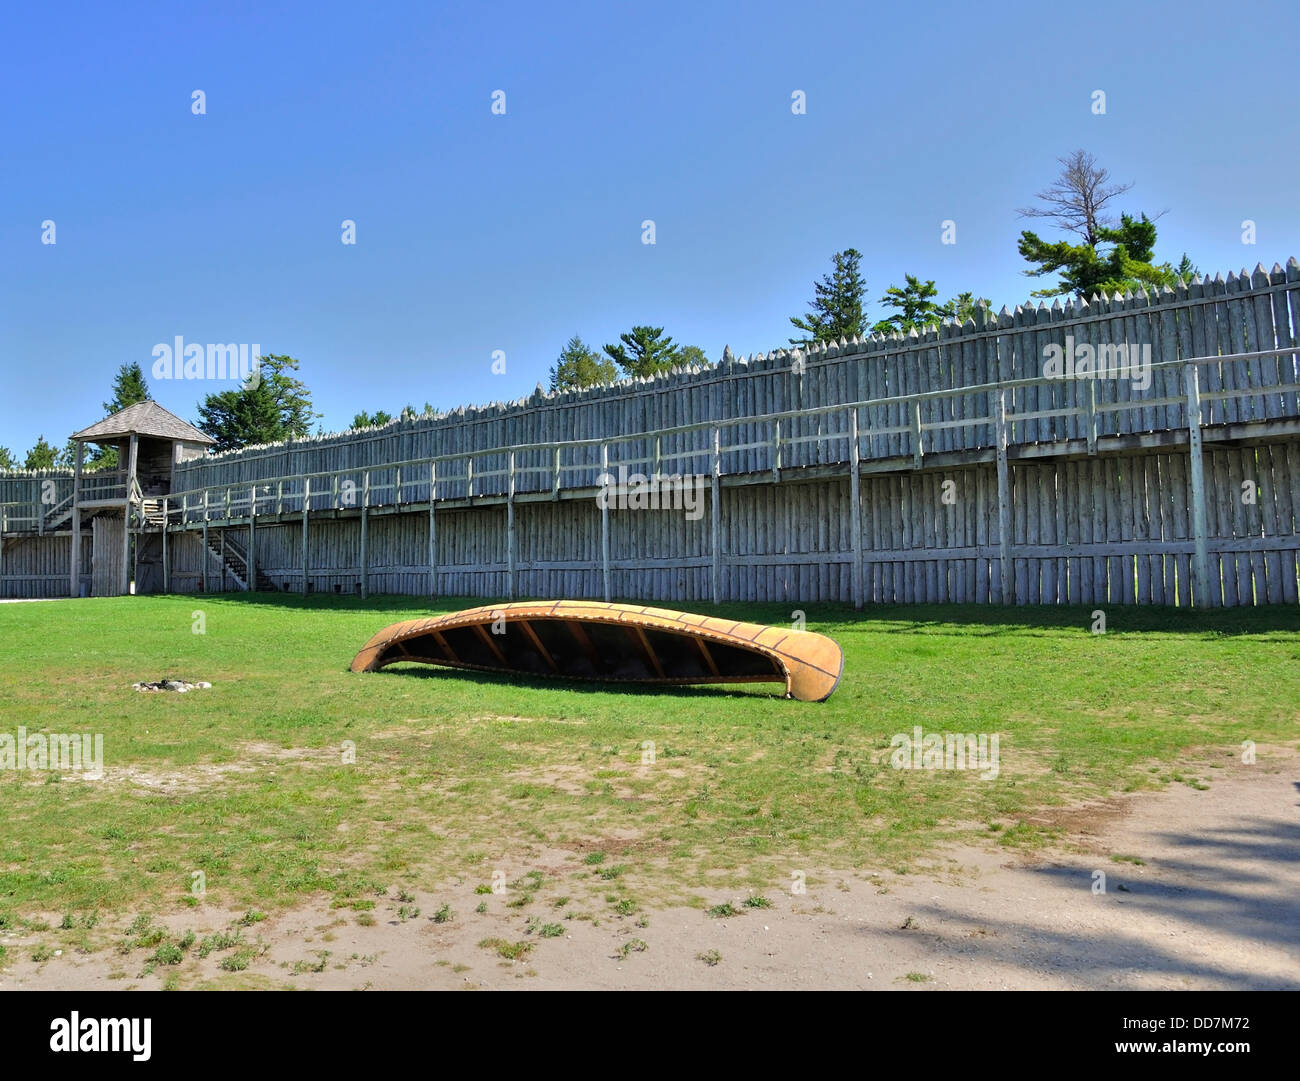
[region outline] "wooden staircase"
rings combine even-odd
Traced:
[[[224,568],[227,581],[233,581],[239,591],[248,589],[248,562],[245,548],[228,531],[225,536],[224,555]],[[223,552],[220,531],[209,535],[207,545],[209,555],[221,566],[223,559]],[[253,564],[254,589],[258,591],[275,591],[275,585]]]

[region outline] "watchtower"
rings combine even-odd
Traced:
[[[76,445],[71,516],[72,531],[71,594],[77,597],[82,521],[90,518],[92,551],[92,596],[111,596],[128,593],[133,576],[138,594],[162,591],[162,499],[172,491],[174,465],[203,455],[215,440],[151,400],[125,408],[71,436]],[[88,443],[117,448],[119,469],[83,473],[84,449]],[[131,564],[130,539],[136,537],[134,576]]]

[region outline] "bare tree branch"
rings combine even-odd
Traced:
[[[1063,169],[1052,185],[1037,193],[1035,197],[1047,205],[1038,207],[1018,208],[1017,213],[1022,217],[1046,218],[1056,223],[1059,227],[1082,237],[1089,246],[1096,247],[1099,227],[1113,227],[1116,219],[1104,210],[1111,200],[1132,188],[1133,184],[1108,184],[1110,177],[1108,170],[1097,165],[1095,157],[1080,148],[1070,155],[1057,159]]]

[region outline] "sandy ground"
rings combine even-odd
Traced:
[[[926,873],[899,875],[887,870],[810,873],[807,893],[794,896],[787,885],[766,892],[772,906],[717,919],[696,908],[670,908],[616,916],[599,896],[555,909],[555,878],[525,909],[509,909],[507,896],[476,896],[472,880],[412,899],[421,915],[401,920],[395,890],[377,901],[374,926],[359,926],[357,913],[319,904],[273,917],[244,932],[269,946],[243,973],[221,972],[218,953],[141,976],[146,950],[123,956],[111,948],[32,962],[29,954],[42,935],[3,935],[11,961],[0,977],[0,988],[157,988],[168,975],[181,986],[251,986],[331,989],[818,988],[849,989],[1300,989],[1300,755],[1283,748],[1260,748],[1259,764],[1213,771],[1213,784],[1202,792],[1182,784],[1053,813],[1038,820],[1065,828],[1061,850],[1024,856],[997,846],[948,850]],[[199,911],[164,921],[175,929],[218,930],[239,914]],[[563,875],[584,869],[576,854],[553,851],[537,865]],[[505,960],[480,941],[491,937],[533,945],[521,960]],[[525,929],[529,916],[561,926],[563,933],[547,939]],[[711,904],[745,899],[700,888]],[[446,902],[455,915],[441,924],[431,917]],[[562,917],[586,910],[600,922]],[[1097,871],[1105,873],[1105,893],[1094,888]]]

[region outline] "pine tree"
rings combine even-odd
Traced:
[[[208,395],[199,407],[199,428],[214,439],[218,451],[303,437],[309,433],[311,420],[319,415],[312,410],[309,390],[302,381],[289,374],[297,370],[299,361],[286,355],[262,356],[259,377],[235,389]]]
[[[1036,194],[1043,206],[1019,209],[1020,216],[1045,218],[1064,231],[1076,234],[1081,242],[1047,242],[1031,231],[1022,231],[1018,246],[1019,253],[1036,267],[1025,272],[1031,278],[1060,272],[1057,287],[1037,290],[1032,296],[1053,297],[1071,293],[1081,297],[1175,284],[1193,277],[1197,271],[1185,253],[1179,267],[1153,263],[1156,231],[1153,219],[1122,214],[1117,224],[1107,209],[1112,200],[1130,190],[1133,184],[1111,184],[1109,171],[1098,165],[1093,155],[1080,149],[1058,160],[1063,169],[1052,185]]]
[[[604,351],[622,370],[624,375],[644,377],[672,369],[679,364],[678,351],[671,337],[664,338],[662,327],[634,326],[631,331],[620,335],[621,344],[605,344]]]
[[[113,399],[102,404],[106,416],[111,415],[133,404],[150,400],[150,392],[142,369],[138,362],[121,365],[113,383]]]
[[[27,470],[42,469],[50,469],[55,467],[57,450],[40,435],[35,445],[27,453],[24,465]]]
[[[805,345],[812,341],[830,342],[863,334],[863,307],[865,300],[865,282],[859,271],[861,253],[851,248],[833,255],[833,272],[815,284],[815,296],[810,305],[812,310],[804,317],[791,317],[790,321],[797,328],[806,332],[806,337],[788,339],[792,345]]]
[[[883,307],[896,309],[893,313],[875,324],[872,329],[877,333],[904,332],[938,325],[950,312],[947,306],[936,303],[933,298],[938,295],[934,280],[922,281],[915,275],[905,274],[905,287],[890,286],[880,300]]]
[[[550,390],[562,390],[585,387],[613,382],[617,376],[616,368],[612,362],[589,348],[578,335],[574,335],[566,344],[550,371]]]

